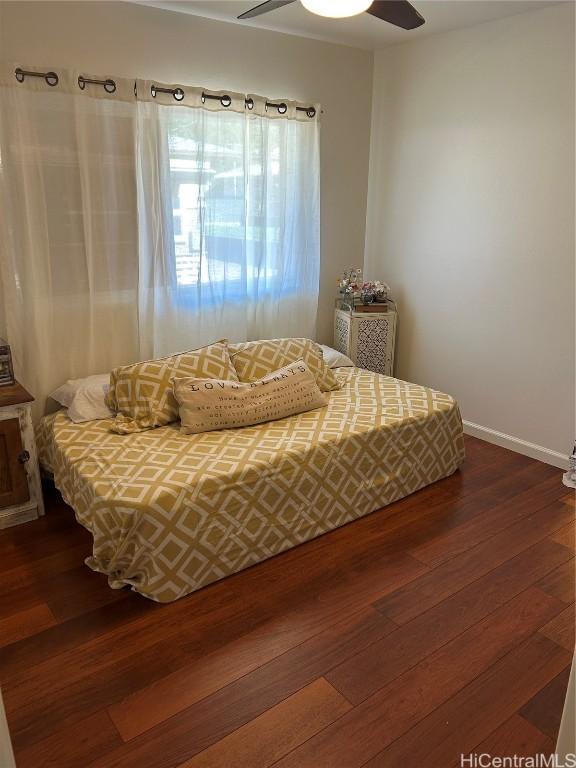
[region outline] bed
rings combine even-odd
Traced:
[[[462,424],[457,403],[448,395],[357,368],[337,368],[335,372],[343,387],[328,394],[328,407],[257,426],[192,435],[181,435],[178,423],[129,436],[111,433],[109,419],[74,425],[63,410],[42,419],[37,429],[40,460],[82,525],[91,532],[94,542],[92,556],[85,561],[91,568],[107,575],[111,588],[128,586],[150,599],[166,603],[370,513],[454,472],[464,459]]]

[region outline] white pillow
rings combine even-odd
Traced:
[[[342,353],[326,345],[320,345],[323,351],[323,359],[330,368],[345,367],[354,367],[354,364],[351,359]]]
[[[113,412],[108,408],[105,402],[105,398],[109,388],[110,375],[108,373],[95,375],[80,379],[70,379],[48,396],[68,409],[68,416],[73,422],[78,423],[94,420],[109,418],[114,416]]]

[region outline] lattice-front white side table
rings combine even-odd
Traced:
[[[381,308],[377,305],[370,305],[370,311],[361,311],[357,308],[351,309],[341,302],[337,302],[334,325],[334,347],[339,351],[350,357],[356,366],[389,376],[393,376],[397,313],[393,301],[382,305],[382,311],[375,311]]]

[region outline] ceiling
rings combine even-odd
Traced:
[[[376,49],[441,32],[473,25],[550,5],[552,0],[410,0],[427,21],[417,30],[405,31],[372,17],[365,13],[346,19],[328,19],[309,13],[298,1],[256,18],[239,22],[236,17],[241,13],[258,4],[262,0],[133,0],[139,3],[177,12],[317,39],[367,49]]]

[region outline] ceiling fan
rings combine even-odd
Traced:
[[[315,14],[328,17],[339,18],[352,16],[365,12],[380,19],[399,27],[409,30],[421,26],[425,21],[419,12],[406,0],[301,0],[303,7]],[[238,20],[252,18],[277,9],[296,1],[297,0],[266,0],[238,16]]]

